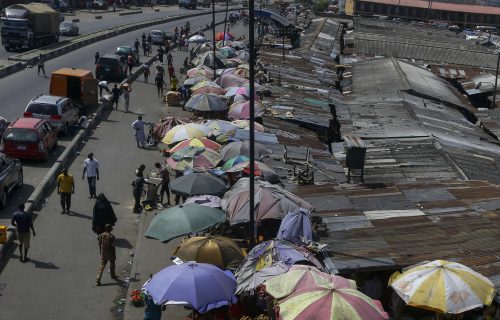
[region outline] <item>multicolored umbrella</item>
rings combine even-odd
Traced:
[[[425,309],[446,313],[458,314],[476,308],[481,308],[485,305],[491,304],[496,292],[496,290],[492,282],[487,278],[468,267],[458,263],[441,260],[436,260],[425,264],[411,268],[395,278],[391,280],[389,284],[402,299],[409,305]]]
[[[170,153],[174,153],[183,149],[195,147],[198,148],[207,148],[211,149],[215,151],[219,151],[221,149],[221,145],[209,139],[205,138],[194,138],[186,140],[185,140],[177,144],[173,147],[168,150]]]
[[[225,68],[225,64],[222,62],[221,58],[224,59],[224,56],[220,57],[216,55],[214,56],[213,52],[210,51],[208,52],[203,53],[193,60],[192,63],[197,66],[201,66],[204,65],[211,68],[219,69]]]
[[[236,127],[233,123],[228,121],[222,120],[205,120],[201,123],[211,129],[211,135],[216,136],[227,133],[232,132],[233,135],[236,128]]]
[[[231,34],[227,32],[218,32],[215,37],[216,42],[217,41],[226,40],[230,40],[234,39],[234,36]]]
[[[185,105],[185,109],[189,110],[211,112],[219,112],[226,111],[228,108],[227,103],[227,99],[223,96],[215,94],[196,94],[189,99]]]
[[[164,242],[186,234],[200,232],[225,221],[225,216],[224,212],[218,209],[208,207],[195,204],[190,204],[188,205],[176,206],[162,211],[153,218],[148,229],[144,235],[149,238],[153,238]],[[187,301],[185,300],[176,300],[179,301]]]
[[[309,289],[299,290],[294,292],[282,300],[278,302],[279,312],[278,319],[283,320],[342,320],[346,319],[353,320],[380,320],[389,319],[388,315],[383,309],[380,303],[373,300],[369,297],[355,289],[349,288],[336,288],[334,283],[325,283]]]
[[[247,141],[240,141],[232,142],[221,148],[221,155],[224,161],[227,161],[232,158],[242,155],[249,157],[250,155],[250,143],[247,139]],[[255,143],[254,147],[255,155],[258,159],[271,153],[272,151],[266,148],[260,143]]]
[[[225,182],[219,178],[214,176],[210,174],[202,173],[193,173],[176,178],[170,182],[170,187],[173,193],[182,195],[186,196],[201,195],[222,195],[227,189]]]
[[[241,61],[249,61],[250,55],[248,51],[244,50],[241,50],[236,53],[237,58]]]
[[[226,93],[226,89],[214,87],[212,86],[205,86],[207,87],[202,87],[192,91],[193,96],[194,95],[199,94],[215,94],[221,96],[222,96]]]
[[[263,181],[257,180],[255,183],[255,206],[253,212],[255,219],[253,220],[257,223],[263,220],[270,219],[281,219],[289,212],[303,208],[312,212],[315,208],[303,199],[284,189],[280,186]],[[228,220],[231,225],[248,222],[250,212],[249,203],[249,187],[250,183],[248,178],[240,178],[226,193],[221,201],[221,208],[226,211]]]
[[[243,101],[241,102],[237,102],[232,104],[229,109],[228,114],[228,118],[234,120],[245,119],[249,119],[250,117],[250,101]],[[264,113],[264,109],[262,105],[257,101],[255,101],[254,104],[254,116],[257,117],[261,117]]]
[[[183,85],[189,86],[193,86],[201,82],[206,81],[210,81],[207,77],[203,75],[204,76],[196,76],[191,78],[187,78],[184,82]],[[206,74],[205,71],[201,70],[196,71],[204,74]],[[193,70],[192,68],[191,70]]]
[[[174,170],[182,171],[193,168],[208,169],[214,168],[220,163],[222,159],[219,154],[219,153],[210,149],[200,148],[191,148],[187,149],[184,149],[173,154],[166,159],[166,163]]]
[[[267,181],[271,183],[279,183],[280,179],[276,171],[264,163],[259,161],[254,161],[254,172],[255,176],[259,176],[264,178]],[[250,161],[248,160],[247,162],[243,162],[236,164],[232,167],[225,171],[227,172],[241,172],[248,175],[250,174]]]
[[[221,168],[221,170],[226,171],[230,170],[232,168],[236,165],[242,163],[247,163],[249,162],[249,158],[248,157],[243,155],[239,155],[239,156],[232,158],[226,161],[225,162],[224,164]]]
[[[195,196],[187,198],[184,204],[197,204],[213,208],[220,208],[220,197],[211,195],[201,195],[199,196]]]
[[[241,119],[239,120],[235,120],[230,123],[232,123],[238,128],[246,130],[249,130],[249,120],[247,119]],[[265,132],[265,129],[263,125],[259,123],[255,122],[254,123],[254,130],[260,132]]]
[[[167,132],[162,140],[162,142],[168,145],[190,139],[195,138],[200,138],[205,137],[209,134],[210,130],[208,127],[199,124],[193,123],[186,123],[188,124],[183,124],[175,126]]]
[[[243,78],[232,74],[224,73],[226,74],[222,74],[219,78],[217,78],[215,82],[223,88],[236,87],[242,86],[248,83],[248,80],[247,80]]]
[[[197,55],[198,54],[206,52],[214,50],[211,42],[207,42],[197,46],[194,51]]]
[[[267,278],[261,276],[256,278],[257,274],[262,271],[270,277],[286,272],[292,265],[300,261],[310,262],[319,268],[323,269],[321,263],[306,249],[295,245],[287,241],[281,240],[269,240],[256,245],[247,255],[235,274],[237,279],[238,286],[237,293],[247,292],[251,292]]]
[[[156,139],[160,140],[164,138],[167,132],[177,125],[189,123],[190,122],[189,120],[185,118],[171,117],[167,117],[162,119],[159,123],[155,124],[153,131],[153,133]]]
[[[219,85],[214,82],[210,81],[201,81],[203,82],[199,82],[191,88],[191,90],[195,90],[206,87],[212,87],[220,89],[223,89]]]
[[[310,212],[302,208],[298,208],[300,209],[293,211],[286,214],[281,223],[276,238],[279,239],[284,239],[297,244],[307,243],[312,241],[312,227],[310,217]]]
[[[236,282],[234,277],[230,272],[226,272],[211,264],[191,262],[169,266],[157,273],[143,285],[143,290],[152,297],[155,304],[162,305],[169,301],[179,301],[188,302],[195,309],[201,312],[206,312],[212,309],[237,302],[234,292],[236,288]]]
[[[244,42],[240,41],[232,41],[229,45],[237,50],[242,50],[247,48],[247,46]]]
[[[227,68],[231,68],[235,67],[234,68],[239,66],[239,65],[243,62],[237,59],[227,59],[226,61],[225,59],[225,64]]]
[[[208,41],[209,40],[205,37],[201,35],[194,35],[188,39],[189,42],[196,43],[204,43]]]
[[[232,46],[232,41],[228,40],[223,41],[221,40],[222,41],[217,41],[216,44],[216,48],[220,49],[221,48],[225,46]]]
[[[264,282],[266,288],[266,292],[276,299],[281,299],[293,293],[293,292],[313,288],[325,284],[332,284],[336,288],[348,288],[357,289],[356,282],[353,280],[347,279],[343,277],[328,274],[321,271],[315,267],[306,265],[294,265],[285,273],[274,277]]]
[[[198,236],[185,239],[176,249],[173,254],[184,261],[193,261],[212,264],[223,269],[229,268],[234,270],[241,262],[244,258],[243,252],[241,250],[234,240],[220,236]]]
[[[218,51],[226,58],[232,58],[237,56],[236,50],[230,47],[226,46],[221,48]]]
[[[231,87],[227,88],[226,87],[227,91],[225,95],[228,96],[243,95],[247,97],[250,97],[250,91],[249,86],[250,85],[246,84],[242,86]],[[261,87],[255,86],[256,91]],[[254,96],[256,101],[258,98],[256,94]]]
[[[187,71],[186,75],[190,78],[197,77],[204,77],[212,79],[214,75],[213,70],[207,66],[201,65]]]
[[[250,75],[250,71],[248,69],[244,68],[237,67],[232,73],[234,75],[238,75],[236,76],[242,77],[246,79],[248,79]]]

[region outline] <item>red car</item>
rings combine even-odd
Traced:
[[[58,142],[57,137],[57,131],[51,127],[48,121],[42,119],[32,118],[17,118],[6,130],[2,138],[2,148],[5,154],[13,158],[30,159],[48,159],[49,151],[56,147]]]

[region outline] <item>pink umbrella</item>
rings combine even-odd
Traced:
[[[214,75],[213,70],[204,65],[200,65],[202,66],[198,66],[187,71],[186,75],[190,78],[195,77],[206,77],[212,79]]]
[[[228,114],[228,118],[232,120],[245,119],[249,119],[250,117],[250,102],[248,101],[241,101],[243,102],[238,102],[231,105]],[[263,107],[262,106],[259,102],[255,101],[254,110],[254,116],[257,117],[261,117],[264,113]]]
[[[204,86],[206,87],[203,87],[193,90],[192,94],[194,95],[197,94],[207,94],[211,93],[220,95],[224,95],[226,93],[226,89],[208,86]]]
[[[236,87],[244,85],[248,83],[248,80],[233,74],[228,73],[224,73],[218,78],[217,78],[215,82],[219,85],[224,88],[232,87]]]

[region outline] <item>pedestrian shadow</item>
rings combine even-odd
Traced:
[[[31,259],[27,262],[29,263],[33,263],[35,267],[35,268],[48,269],[59,269],[59,267],[50,262],[44,262],[36,260],[29,258]]]
[[[130,242],[126,239],[121,238],[117,238],[116,240],[115,238],[115,246],[121,248],[130,249],[134,248],[133,247]]]
[[[89,216],[73,211],[68,211],[70,212],[66,213],[68,216],[72,216],[80,218],[89,219],[87,220],[92,220],[92,218],[93,217]]]
[[[126,284],[126,282],[122,280],[118,279],[115,279],[117,280],[113,280],[116,282],[103,283],[100,285],[101,287],[114,286],[120,286],[124,287]]]
[[[108,200],[110,204],[115,205],[120,205],[120,203],[115,201],[110,201]]]
[[[105,119],[101,122],[106,122],[117,123],[118,121],[110,119]]]

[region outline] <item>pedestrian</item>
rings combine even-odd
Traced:
[[[167,205],[169,206],[171,205],[170,200],[170,175],[168,170],[166,166],[162,166],[159,162],[155,162],[155,166],[159,171],[159,175],[162,181],[161,183],[160,192],[160,201],[163,206],[164,202],[163,201],[165,192],[167,195]]]
[[[37,60],[38,72],[37,71],[39,77],[40,73],[40,70],[44,71],[43,72],[43,76],[46,77],[45,68],[44,70],[45,59],[43,55],[41,54],[39,54],[38,61]]]
[[[114,212],[112,205],[103,193],[100,193],[97,197],[93,210],[92,225],[92,231],[99,235],[101,233],[104,231],[104,227],[109,224],[109,225],[114,226],[117,220],[117,218]]]
[[[113,8],[113,12],[116,12],[116,1],[113,1],[113,5],[112,3]]]
[[[110,262],[110,268],[109,268],[112,280],[117,278],[115,271],[116,250],[115,247],[115,236],[111,233],[113,229],[112,225],[109,224],[105,226],[104,230],[98,237],[98,243],[100,251],[100,264],[96,280],[96,286],[101,286],[101,281],[102,275],[107,263]]]
[[[112,107],[115,106],[115,109],[118,110],[118,105],[119,97],[121,93],[121,91],[117,86],[117,84],[116,83],[111,91],[112,97],[112,103],[111,105]]]
[[[190,54],[189,57],[191,61],[196,57],[195,47],[194,47],[190,50]]]
[[[136,38],[134,44],[135,51],[139,52],[139,48],[140,44],[139,40]]]
[[[168,69],[169,76],[169,80],[172,81],[172,77],[175,76],[175,70],[172,64],[169,64],[167,69]]]
[[[149,184],[149,183],[145,181],[143,172],[146,166],[142,164],[136,171],[135,179],[134,180],[132,184],[133,190],[134,202],[133,213],[140,213],[142,208],[141,203],[140,201],[143,189],[145,184]]]
[[[145,35],[144,31],[141,37],[141,40],[144,44],[146,41],[146,33]]]
[[[162,78],[161,74],[157,74],[155,78],[155,82],[157,89],[158,95],[159,97],[163,96],[163,87],[165,84],[163,77]]]
[[[175,72],[172,76],[171,80],[170,81],[171,85],[171,89],[169,90],[173,91],[177,91],[178,80],[175,75]]]
[[[183,65],[184,68],[187,72],[188,67],[189,61],[188,62],[189,58],[187,56],[184,60]]]
[[[144,64],[143,66],[143,70],[144,82],[147,83],[148,83],[148,79],[150,74],[150,68],[148,64]]]
[[[184,26],[181,26],[180,31],[179,37],[181,37],[184,33]]]
[[[144,41],[142,43],[143,54],[144,56],[148,56],[147,43],[148,42]]]
[[[167,56],[167,64],[173,64],[173,57],[171,53],[169,52]]]
[[[183,85],[179,87],[179,91],[181,95],[181,98],[183,102],[185,105],[188,100],[188,90],[186,86],[184,85]]]
[[[170,46],[170,42],[171,41],[167,40],[165,42],[165,53],[169,53],[171,45]]]
[[[152,38],[151,34],[148,34],[147,38],[147,42],[150,43],[152,43]]]
[[[95,60],[95,64],[97,64],[100,57],[100,56],[99,52],[96,52],[94,56]]]
[[[62,172],[57,178],[57,192],[60,196],[60,202],[62,209],[61,214],[68,213],[70,212],[71,202],[71,195],[74,194],[75,188],[73,175],[69,174],[67,168],[63,168]]]
[[[125,113],[128,113],[129,108],[130,94],[130,90],[128,88],[124,88],[123,92],[123,96],[124,102]]]
[[[174,201],[175,201],[175,205],[178,205],[182,197],[183,202],[185,202],[186,198],[185,196],[180,197],[182,196],[180,194],[176,194]],[[178,178],[183,176],[184,174],[184,172],[179,170],[176,170],[175,178]]]
[[[156,63],[156,72],[155,76],[156,76],[160,75],[163,79],[165,71],[162,65],[158,63],[157,65]]]
[[[14,213],[10,224],[16,227],[16,231],[19,248],[20,254],[19,260],[24,263],[30,259],[27,256],[28,250],[30,247],[30,228],[35,238],[36,234],[33,224],[32,218],[32,214],[24,211],[25,207],[24,202],[18,206],[18,210]]]
[[[163,56],[164,52],[162,47],[161,44],[157,50],[158,52],[158,58],[161,64],[162,62],[163,64]]]
[[[139,115],[137,119],[132,124],[132,129],[133,127],[137,146],[139,148],[144,148],[145,141],[144,122],[141,115]]]
[[[144,316],[143,320],[161,320],[162,312],[166,310],[166,306],[165,305],[161,305],[155,304],[153,299],[150,295],[146,294],[144,299],[146,306],[144,310]]]
[[[99,89],[99,93],[100,97],[102,97],[102,93],[104,89],[109,94],[111,94],[111,92],[108,87],[108,82],[106,81],[100,81],[98,84]]]
[[[134,65],[134,57],[130,53],[127,57],[127,63],[130,75],[132,74],[132,69]]]
[[[181,36],[178,40],[178,51],[182,50],[183,48],[184,42],[184,38],[182,37]]]
[[[99,164],[97,160],[93,158],[93,153],[89,153],[87,158],[84,162],[82,177],[82,181],[84,178],[86,173],[89,187],[90,198],[97,198],[96,193],[96,181],[99,180]]]

